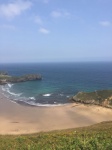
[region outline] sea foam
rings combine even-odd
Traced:
[[[36,100],[35,97],[29,97],[29,99],[34,100]]]
[[[48,97],[52,95],[53,94],[43,94],[43,96]]]
[[[9,88],[10,86],[10,88],[15,84],[12,84],[8,83],[9,84],[7,84]]]
[[[11,87],[15,84],[8,84],[10,83],[6,84],[8,85],[2,86],[2,91],[3,91],[10,94],[10,95],[14,96],[18,96],[18,97],[22,95],[22,93],[15,93],[10,91]]]
[[[53,106],[51,107],[56,106],[62,106],[67,104],[57,104],[59,103],[55,104],[57,103],[51,104],[45,104],[32,102],[25,102],[25,103],[30,105],[33,106],[45,107],[49,107]],[[24,101],[23,100],[23,102],[24,102]]]
[[[11,93],[9,89],[7,89],[7,92],[12,95],[15,96],[21,96],[23,94],[21,93],[17,93],[17,94],[12,92]]]

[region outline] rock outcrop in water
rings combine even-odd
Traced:
[[[71,101],[79,103],[88,104],[93,104],[102,106],[110,108],[112,108],[112,90],[100,90],[102,91],[88,92],[80,92],[71,98],[70,99]]]
[[[30,74],[17,77],[19,76],[10,76],[6,73],[4,72],[0,72],[0,84],[2,85],[8,83],[13,83],[24,82],[28,81],[41,80],[42,78],[42,76],[38,74]]]
[[[0,71],[0,75],[3,76],[4,75],[8,75],[8,73],[4,71]]]

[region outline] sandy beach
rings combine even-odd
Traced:
[[[40,132],[56,130],[73,128],[86,126],[90,125],[104,121],[108,121],[112,120],[112,110],[110,109],[105,108],[97,106],[89,106],[81,104],[76,104],[74,103],[61,106],[51,107],[34,107],[21,105],[10,101],[3,95],[1,89],[0,91],[0,134],[26,134]]]

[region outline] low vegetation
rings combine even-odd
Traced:
[[[67,130],[57,131],[45,133],[41,133],[29,135],[14,135],[16,136],[2,135],[0,137],[0,150],[112,150],[112,121],[108,122],[102,122],[102,123],[87,127],[73,129]]]
[[[43,77],[39,74],[31,74],[20,76],[9,76],[8,73],[0,71],[0,85],[6,84],[9,83],[14,83],[23,82],[37,80],[41,80],[42,78]]]
[[[93,104],[102,106],[112,108],[112,90],[100,90],[102,91],[98,90],[100,91],[88,92],[80,92],[74,96],[69,100],[71,100],[75,102],[87,104]]]

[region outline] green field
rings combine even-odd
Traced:
[[[2,134],[0,137],[0,150],[112,150],[112,121],[108,122],[102,122],[102,123],[87,127],[73,129],[67,130],[56,131],[44,133],[40,133],[29,135],[18,135],[14,136],[8,135],[3,136]]]

